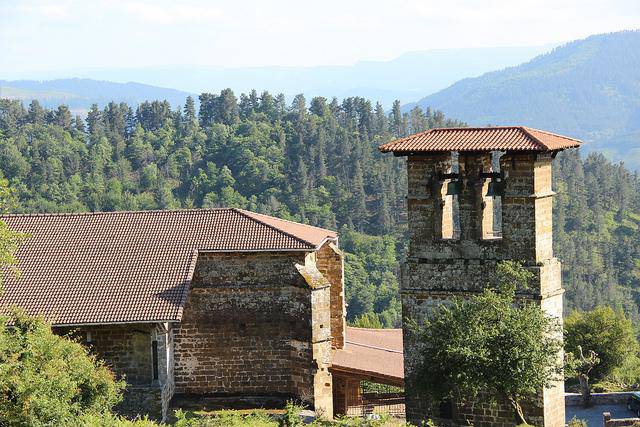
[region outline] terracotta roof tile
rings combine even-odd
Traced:
[[[379,147],[382,152],[392,152],[396,154],[404,155],[412,153],[454,151],[464,152],[487,151],[532,151],[537,152],[556,151],[579,146],[581,141],[571,138],[544,131],[521,126],[506,126],[502,127],[466,128],[437,128],[403,138],[384,144]]]
[[[191,210],[63,214],[0,215],[10,228],[32,235],[18,251],[20,276],[16,277],[8,272],[3,272],[4,291],[0,296],[0,311],[11,305],[22,307],[32,314],[40,314],[55,324],[111,323],[174,321],[180,320],[189,284],[193,274],[198,251],[259,251],[314,250],[328,238],[336,238],[335,232],[236,209]]]
[[[333,351],[332,369],[360,375],[369,376],[392,383],[402,384],[404,380],[403,342],[402,329],[375,329],[347,327],[345,333],[345,348]]]

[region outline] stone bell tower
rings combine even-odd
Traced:
[[[554,134],[524,127],[494,127],[489,128],[450,128],[434,129],[382,145],[381,151],[407,157],[408,179],[408,219],[410,238],[408,256],[402,270],[401,287],[403,318],[422,322],[435,307],[454,296],[467,296],[480,293],[501,260],[518,260],[534,275],[533,286],[519,295],[539,302],[542,309],[562,320],[562,290],[560,262],[552,255],[552,159],[563,149],[579,146],[580,141]],[[450,402],[434,403],[412,387],[413,373],[418,358],[417,343],[412,333],[404,328],[404,347],[407,421],[417,424],[426,419],[434,419],[445,425],[466,425],[470,422],[475,426],[515,425],[512,409],[505,406],[477,404],[472,408]],[[564,425],[564,389],[561,381],[552,388],[543,390],[533,401],[522,404],[529,421],[541,426],[554,427]]]

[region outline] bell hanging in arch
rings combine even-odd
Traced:
[[[461,191],[461,184],[459,180],[452,180],[447,183],[447,189],[446,194],[447,196],[452,195],[459,195]]]
[[[489,183],[486,196],[491,197],[502,197],[504,194],[504,182],[493,177]]]

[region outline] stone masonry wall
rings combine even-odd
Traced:
[[[155,328],[154,324],[128,324],[126,325],[104,325],[68,328],[56,328],[56,332],[63,334],[70,333],[81,339],[82,343],[88,347],[92,353],[105,362],[111,368],[118,378],[125,378],[128,384],[136,386],[150,386],[152,382],[152,362],[151,335]]]
[[[497,239],[488,230],[493,219],[485,217],[494,214],[486,202],[487,179],[480,176],[480,172],[489,172],[490,158],[488,153],[480,155],[460,154],[459,159],[461,190],[458,196],[458,215],[460,223],[460,235],[448,239],[449,232],[442,231],[443,207],[443,196],[447,180],[438,180],[437,175],[451,172],[451,157],[449,153],[413,157],[408,158],[408,214],[410,241],[407,261],[402,269],[401,292],[404,319],[411,319],[421,323],[437,307],[455,295],[464,296],[478,293],[484,288],[499,262],[508,259],[520,260],[535,276],[533,289],[519,290],[520,297],[539,301],[544,310],[561,319],[562,315],[562,292],[559,263],[552,254],[551,194],[551,156],[507,153],[500,158],[501,171],[506,174],[504,195],[501,200],[502,212],[502,238]],[[478,403],[472,406],[453,405],[452,418],[439,419],[441,412],[439,404],[420,394],[412,384],[415,380],[412,374],[418,362],[419,344],[411,332],[405,329],[404,340],[407,420],[417,424],[429,418],[438,419],[444,425],[466,425],[471,422],[476,426],[514,426],[513,412],[507,405]],[[524,408],[532,423],[549,427],[564,424],[563,383],[558,383],[554,388],[543,391]]]
[[[168,405],[173,393],[173,349],[171,325],[167,324],[143,324],[103,325],[55,328],[56,333],[75,336],[94,354],[111,368],[117,378],[126,380],[126,385],[123,400],[116,408],[117,412],[133,418],[147,415],[153,419],[164,420],[167,415]],[[158,378],[154,379],[152,342],[157,341],[158,355],[156,370]]]
[[[261,252],[257,253],[200,253],[182,320],[175,330],[175,381],[176,393],[220,396],[249,395],[300,399],[319,406],[322,395],[315,386],[327,384],[330,396],[331,382],[327,366],[330,349],[330,285],[312,289],[296,266],[304,266],[316,259],[302,252]]]
[[[343,254],[333,242],[327,242],[316,252],[316,258],[317,268],[322,274],[331,284],[331,324],[332,344],[334,348],[339,349],[344,348],[346,313],[345,304]]]

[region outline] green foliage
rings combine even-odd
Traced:
[[[16,311],[11,316],[0,319],[0,424],[7,426],[20,426],[71,425],[84,415],[99,417],[107,413],[121,399],[120,392],[125,384],[121,382],[116,382],[110,370],[87,353],[86,349],[80,344],[54,334],[49,325],[38,319],[28,317]]]
[[[399,265],[397,254],[398,249],[402,249],[397,240],[391,236],[371,236],[351,230],[345,227],[340,232],[341,246],[346,253],[345,262],[346,300],[349,307],[348,314],[349,323],[355,326],[368,328],[399,327],[401,323],[401,310],[399,296],[399,286],[397,276]]]
[[[629,359],[635,357],[638,351],[638,345],[631,320],[627,319],[622,311],[600,306],[591,311],[583,312],[574,311],[566,317],[564,325],[565,331],[565,351],[577,358],[580,352],[579,347],[586,353],[591,351],[595,352],[599,360],[590,373],[590,381],[599,381],[614,373],[628,363]]]
[[[23,233],[16,232],[8,228],[8,227],[4,221],[0,220],[0,266],[12,269],[14,274],[19,274],[19,270],[13,267],[17,266],[17,261],[15,254],[21,244],[28,236]],[[2,291],[2,277],[0,274],[0,294]]]
[[[25,233],[20,233],[10,230],[4,221],[0,220],[0,267],[12,269],[14,274],[18,274],[18,270],[14,268],[17,264],[17,260],[15,254],[21,243],[28,237]],[[7,179],[0,179],[0,213],[5,212],[11,205],[13,201],[13,192],[9,189]],[[2,293],[2,275],[0,275],[0,293]]]
[[[130,420],[126,418],[114,415],[108,412],[99,414],[94,413],[84,414],[78,418],[58,424],[64,427],[74,427],[78,426],[87,427],[159,427],[165,424],[159,424],[146,418],[139,418],[134,420]]]
[[[354,327],[376,329],[382,329],[383,327],[382,322],[381,324],[380,318],[376,313],[370,312],[366,312],[359,316],[354,319],[354,320],[349,322],[349,325]]]
[[[245,426],[268,427],[279,427],[280,423],[272,416],[263,412],[248,413],[231,410],[226,411],[219,411],[214,415],[207,415],[199,416],[181,412],[176,414],[178,419],[174,425],[176,427],[241,427]]]
[[[284,414],[270,414],[266,411],[251,412],[231,410],[219,411],[214,414],[203,414],[199,415],[180,411],[176,411],[177,420],[173,426],[178,427],[243,427],[247,426],[268,427],[284,427],[305,425],[313,427],[410,427],[404,421],[392,418],[387,415],[381,415],[379,419],[368,419],[353,417],[344,417],[331,421],[319,419],[305,423],[300,416],[301,408],[292,404],[288,404]]]
[[[405,390],[401,387],[394,386],[366,381],[362,381],[361,384],[362,392],[365,393],[386,394],[387,393],[401,393]]]
[[[567,427],[588,427],[588,425],[585,420],[579,419],[578,418],[574,416],[567,424]]]
[[[577,151],[568,151],[558,156],[554,166],[554,190],[558,193],[554,207],[554,252],[563,264],[563,284],[566,289],[565,302],[569,310],[591,310],[600,305],[607,305],[622,310],[636,324],[640,323],[640,228],[640,177],[630,172],[621,165],[613,165],[601,155],[592,154],[582,161]]]
[[[561,346],[559,325],[557,319],[550,318],[534,302],[518,301],[519,307],[514,304],[515,288],[522,289],[531,275],[518,264],[505,262],[499,265],[497,275],[502,282],[492,284],[497,290],[485,289],[482,294],[466,299],[454,299],[450,305],[442,305],[418,332],[422,347],[417,386],[421,387],[438,401],[449,398],[464,399],[474,399],[487,392],[490,398],[503,398],[509,401],[524,423],[519,404],[558,377],[561,370],[557,356]]]
[[[398,290],[398,264],[403,260],[406,244],[406,171],[404,159],[378,153],[377,146],[393,138],[437,126],[461,125],[437,111],[416,109],[404,114],[397,102],[387,115],[381,106],[362,98],[347,98],[340,102],[317,97],[308,102],[300,96],[288,107],[282,95],[249,93],[238,98],[228,90],[218,94],[203,94],[199,112],[191,98],[183,109],[172,110],[166,102],[145,102],[134,110],[125,104],[110,103],[101,110],[96,105],[89,110],[86,121],[75,117],[70,124],[64,108],[49,111],[34,103],[28,110],[17,100],[0,100],[0,179],[6,179],[13,190],[10,212],[54,212],[213,207],[240,207],[341,231],[341,246],[347,253],[345,266],[349,322],[366,314],[370,320],[375,315],[384,327],[399,326],[401,317]],[[592,155],[582,160],[576,150],[559,154],[555,164],[554,251],[562,263],[567,308],[589,310],[602,303],[623,309],[633,321],[640,324],[640,178],[620,165],[611,164],[603,155]]]
[[[243,94],[238,100],[229,88],[217,94],[202,93],[198,112],[191,97],[183,109],[173,110],[167,101],[141,102],[135,110],[125,104],[109,103],[102,109],[92,105],[85,120],[70,120],[64,106],[50,112],[34,101],[27,110],[18,100],[0,100],[0,179],[5,178],[15,191],[13,212],[60,212],[215,207],[239,207],[332,229],[357,230],[352,255],[347,261],[347,269],[358,272],[357,277],[347,288],[353,303],[349,312],[350,320],[365,313],[376,314],[384,326],[399,325],[400,319],[396,273],[398,261],[390,251],[403,240],[406,169],[403,160],[379,153],[376,147],[394,137],[436,126],[461,125],[438,112],[417,110],[404,116],[398,111],[387,117],[381,105],[356,97],[329,101],[321,97],[313,98],[309,104],[301,94],[287,107],[283,95],[273,96],[267,92]],[[369,271],[377,256],[384,262]],[[379,236],[367,241],[367,235]]]
[[[281,424],[282,427],[299,427],[304,424],[301,418],[301,414],[302,408],[296,405],[292,402],[287,402],[285,415],[283,416]]]

